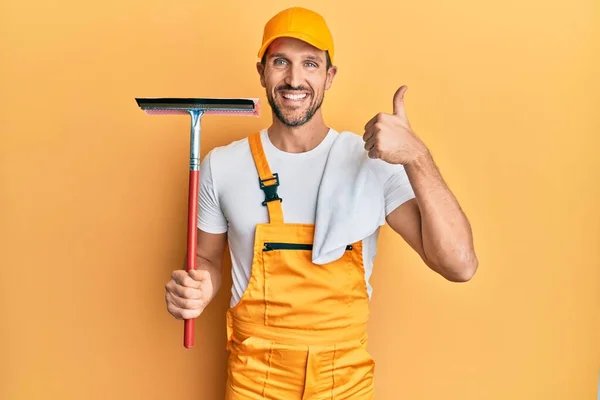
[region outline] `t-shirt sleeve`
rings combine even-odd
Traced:
[[[384,188],[385,208],[386,216],[388,215],[398,207],[407,201],[414,198],[415,194],[406,172],[402,165],[394,165],[388,164],[385,169],[386,173]]]
[[[220,206],[219,199],[211,165],[213,153],[211,150],[205,157],[200,166],[200,177],[198,199],[198,210],[197,227],[203,231],[209,233],[218,234],[227,232],[228,228],[227,220]]]

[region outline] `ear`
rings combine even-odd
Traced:
[[[266,86],[264,76],[264,66],[260,61],[256,63],[257,72],[259,73],[261,86],[264,88],[266,88]]]
[[[334,78],[337,73],[337,67],[335,66],[331,66],[329,70],[327,72],[325,88],[327,90],[331,87]]]

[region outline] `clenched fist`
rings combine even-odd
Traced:
[[[205,270],[192,270],[188,272],[184,270],[177,270],[172,273],[171,279],[166,285],[166,293],[165,298],[167,305],[167,311],[177,319],[193,319],[199,316],[214,297],[218,289],[212,279],[209,271]]]
[[[363,137],[365,143],[364,147],[370,158],[377,158],[392,164],[401,164],[405,165],[416,159],[420,156],[428,153],[428,150],[424,144],[415,134],[412,130],[408,120],[404,106],[404,97],[407,87],[403,85],[395,92],[393,103],[393,113],[389,114],[381,112],[372,118],[365,126],[365,131]]]

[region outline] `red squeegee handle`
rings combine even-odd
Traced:
[[[200,109],[190,110],[191,122],[189,180],[188,203],[187,252],[187,260],[186,271],[190,271],[196,269],[197,231],[198,202],[198,191],[200,171],[200,144],[201,118],[203,113]],[[184,346],[189,349],[194,346],[194,319],[186,319],[184,322]]]
[[[198,192],[199,170],[190,170],[189,175],[189,189],[188,212],[188,224],[187,247],[187,259],[186,272],[196,268],[196,257],[197,235],[196,223],[198,211]],[[184,345],[187,349],[193,347],[194,343],[194,319],[186,319],[184,322]]]

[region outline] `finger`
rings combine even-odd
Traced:
[[[195,288],[199,288],[202,282],[196,280],[192,278],[188,272],[184,270],[178,270],[173,272],[172,279],[180,285],[182,286]],[[191,272],[193,271],[188,271]]]
[[[364,147],[367,152],[368,152],[368,156],[371,158],[379,158],[381,152],[378,145],[378,136],[374,136],[366,142],[365,143]]]
[[[376,126],[378,122],[382,122],[390,114],[388,114],[381,112],[377,114],[372,118],[372,119],[368,121],[364,128],[365,128],[365,131],[371,130]]]
[[[200,269],[196,269],[194,270],[190,270],[188,273],[190,277],[194,280],[198,282],[203,282],[210,281],[211,277],[210,272],[206,270]]]
[[[195,299],[191,299],[183,298],[173,293],[169,292],[166,295],[167,302],[173,304],[178,308],[186,310],[191,310],[202,309],[205,303],[201,300]]]
[[[396,92],[394,96],[393,105],[393,110],[394,114],[405,119],[406,119],[406,114],[404,104],[404,97],[406,90],[407,92],[407,87],[406,85],[402,85]]]
[[[182,309],[178,308],[175,304],[171,303],[168,303],[167,309],[169,313],[179,320],[184,319],[193,319],[199,317],[202,312],[202,310],[192,310]]]
[[[370,129],[365,131],[365,132],[363,135],[363,140],[365,143],[372,139],[372,138],[375,132],[372,128]]]
[[[379,114],[377,114],[373,117],[365,124],[364,129],[366,131],[371,129],[374,124],[378,119],[379,118]]]
[[[192,288],[183,286],[174,281],[170,281],[166,286],[166,291],[174,294],[182,298],[189,299],[202,299],[202,290],[197,288]]]
[[[367,152],[371,151],[376,147],[377,141],[376,137],[373,136],[373,137],[366,142],[365,143],[364,147]]]
[[[372,159],[377,159],[381,157],[381,152],[375,147],[368,151],[368,157]]]
[[[172,303],[168,301],[167,302],[167,310],[171,315],[177,319],[182,319],[181,312],[181,310]]]
[[[368,141],[373,140],[381,130],[382,128],[382,123],[379,121],[374,121],[369,128],[363,135],[363,141],[367,142]]]
[[[180,310],[181,316],[182,319],[191,320],[189,319],[194,319],[198,317],[199,317],[202,312],[202,310]]]

